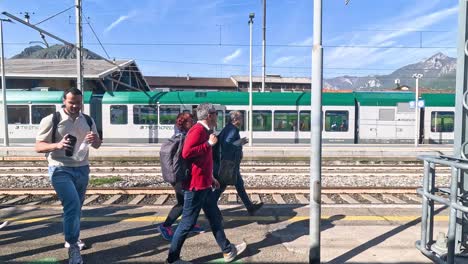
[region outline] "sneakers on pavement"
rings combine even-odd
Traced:
[[[0,224],[0,229],[1,229],[7,226],[9,222],[8,221],[4,221],[4,222]]]
[[[67,263],[72,264],[83,264],[83,261],[80,253],[80,249],[78,245],[79,244],[73,244],[68,248],[69,262]]]
[[[86,247],[85,243],[81,240],[79,239],[77,242],[77,244],[80,250],[82,250],[86,248]],[[67,242],[65,242],[64,247],[66,248],[70,248],[70,244]]]
[[[174,233],[173,232],[171,227],[166,227],[162,224],[161,223],[158,227],[158,231],[161,233],[162,237],[166,240],[171,241]]]
[[[240,244],[237,245],[231,244],[231,252],[223,254],[225,262],[231,262],[247,248],[247,245],[245,241]]]
[[[192,233],[205,233],[205,229],[201,226],[197,224],[195,224],[193,228],[189,231]]]
[[[249,215],[253,216],[263,205],[263,202],[258,202],[260,203],[253,203],[251,207],[247,209]]]

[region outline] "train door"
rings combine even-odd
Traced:
[[[395,138],[396,138],[396,127],[397,129],[395,118],[395,109],[393,108],[380,108],[378,114],[379,114],[379,118],[377,122],[377,126],[376,130],[377,136],[376,138],[378,142],[383,142],[387,143],[391,141]]]
[[[89,115],[94,119],[96,126],[98,132],[100,136],[101,139],[103,135],[102,128],[103,128],[102,123],[102,102],[103,94],[94,94],[91,96],[90,105],[89,103],[90,110]]]
[[[217,124],[215,130],[215,131],[219,133],[224,127],[225,125],[225,117],[226,107],[223,105],[215,105],[215,108],[217,112]]]

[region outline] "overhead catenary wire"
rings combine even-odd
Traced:
[[[53,18],[61,14],[66,12],[66,11],[70,10],[76,6],[72,6],[60,12],[45,19],[35,24],[34,25],[36,26]]]
[[[111,59],[107,51],[100,40],[95,31],[90,22],[86,17],[85,15],[84,17],[93,34],[98,42],[105,53],[108,59]]]

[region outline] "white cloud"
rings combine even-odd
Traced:
[[[240,48],[238,49],[237,49],[231,54],[223,58],[223,62],[226,63],[227,63],[237,58],[241,55],[242,51]]]
[[[106,34],[118,25],[126,20],[127,20],[135,16],[136,15],[136,11],[131,11],[129,14],[121,16],[107,27],[106,28],[104,31],[104,34]]]
[[[313,43],[313,37],[308,37],[307,39],[297,42],[290,43],[289,45],[302,46],[311,46]]]
[[[421,14],[418,16],[408,17],[405,15],[397,17],[376,27],[383,28],[389,27],[403,29],[389,32],[380,32],[372,36],[367,32],[353,32],[342,37],[341,44],[348,46],[364,46],[368,48],[329,47],[325,49],[324,63],[326,68],[352,68],[356,69],[370,67],[378,63],[382,65],[377,68],[400,68],[403,64],[414,63],[414,59],[430,56],[438,51],[447,52],[447,50],[427,49],[416,49],[409,51],[403,48],[384,48],[389,46],[396,47],[402,40],[414,38],[419,39],[420,31],[425,30],[447,18],[455,16],[459,8],[455,6],[430,13]],[[427,36],[423,35],[422,41],[424,46],[428,47],[433,46],[440,46],[440,43],[445,43],[445,47],[448,39],[455,41],[453,32],[447,32],[446,34],[438,32],[437,36]],[[366,75],[370,72],[362,71],[362,75]],[[402,46],[407,46],[412,44],[406,44]],[[357,71],[352,74],[359,74]],[[402,56],[403,53],[407,55]]]
[[[284,64],[285,64],[294,60],[295,60],[296,57],[294,56],[285,56],[281,57],[277,59],[273,62],[273,66],[284,66]]]

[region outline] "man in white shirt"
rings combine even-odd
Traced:
[[[101,144],[101,140],[98,135],[95,123],[92,119],[81,113],[82,103],[82,92],[74,87],[65,91],[63,97],[63,101],[64,107],[59,111],[60,119],[56,127],[53,123],[54,114],[45,117],[41,120],[38,133],[36,139],[35,150],[39,153],[46,153],[47,158],[49,165],[48,169],[51,182],[62,204],[64,213],[63,225],[66,244],[69,248],[69,264],[82,264],[83,262],[80,252],[81,247],[79,241],[81,208],[84,200],[89,178],[89,166],[88,155],[85,156],[84,160],[77,160],[74,155],[67,156],[66,153],[73,154],[73,149],[75,153],[82,142],[87,141],[94,148],[99,148]],[[71,136],[77,138],[73,146]],[[89,118],[91,125],[87,121]]]

